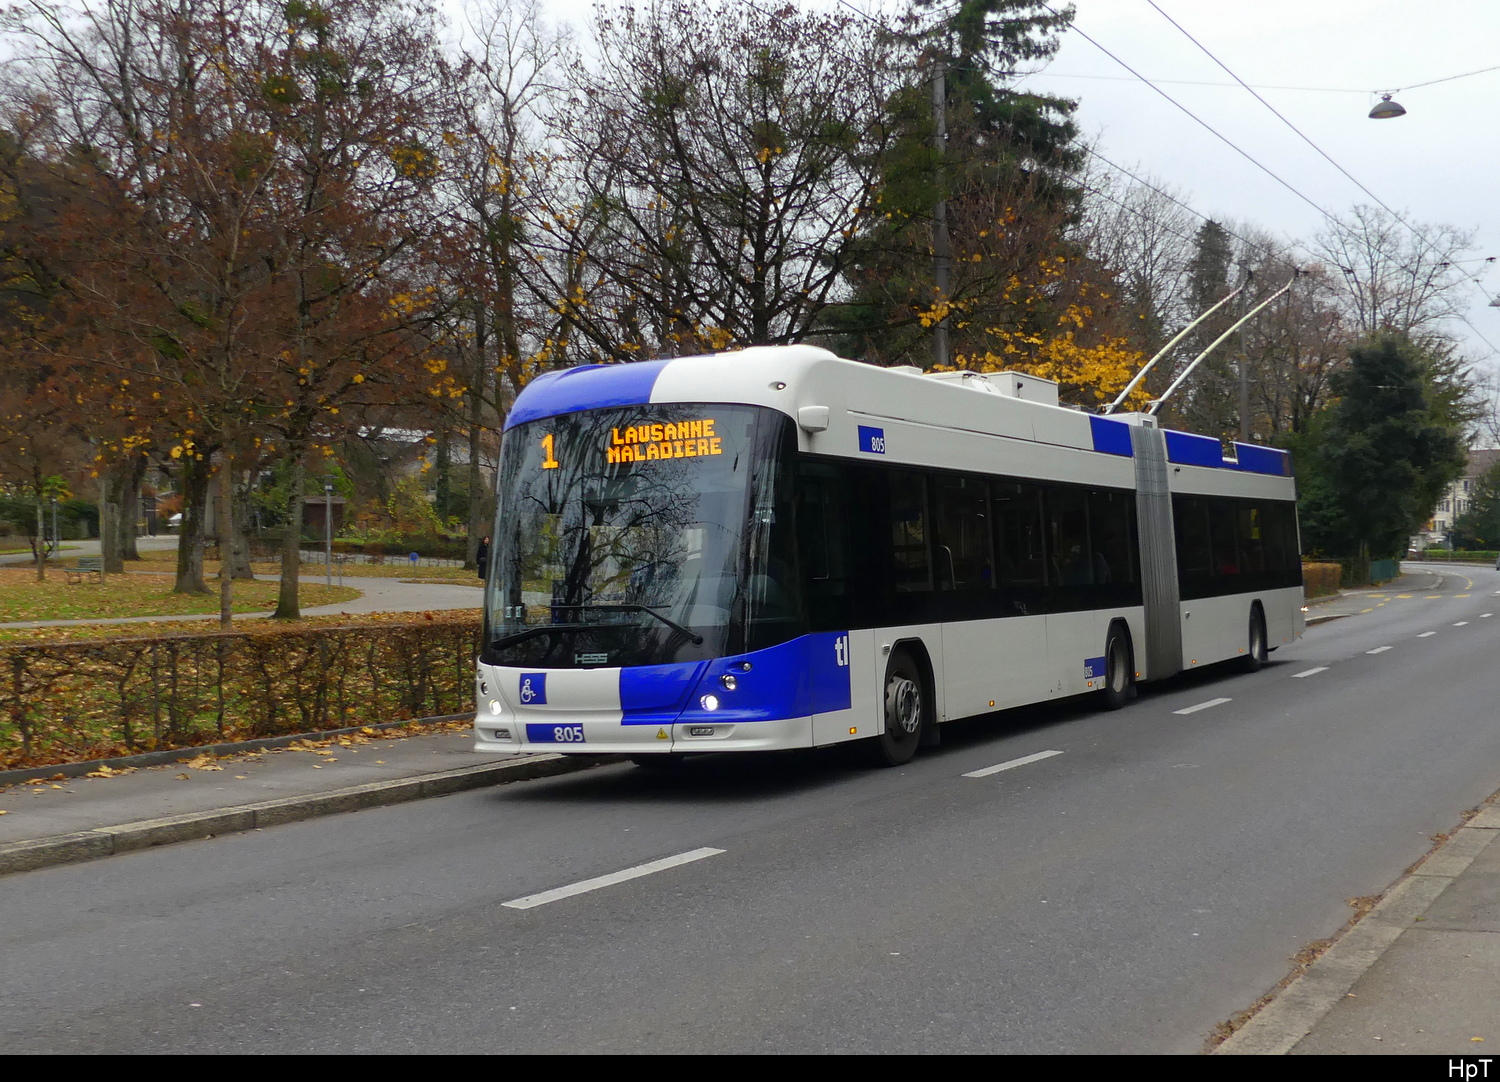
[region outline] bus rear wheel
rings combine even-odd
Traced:
[[[1104,687],[1100,696],[1105,709],[1116,710],[1121,708],[1130,700],[1134,674],[1131,651],[1125,636],[1116,631],[1110,634],[1105,652],[1106,668]]]
[[[898,766],[911,762],[921,741],[927,707],[921,670],[908,651],[898,650],[893,652],[887,666],[883,702],[883,727],[881,733],[870,742],[870,753],[875,764],[881,766]]]
[[[1268,659],[1268,645],[1263,611],[1257,606],[1251,609],[1247,640],[1247,653],[1239,659],[1241,671],[1251,673],[1259,671]]]

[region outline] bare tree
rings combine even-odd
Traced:
[[[1314,249],[1341,277],[1332,279],[1352,324],[1361,335],[1381,331],[1397,331],[1419,339],[1441,332],[1441,324],[1461,312],[1460,298],[1467,280],[1458,262],[1474,248],[1474,233],[1446,225],[1414,223],[1415,232],[1386,210],[1357,205],[1348,217],[1331,219],[1327,229],[1315,236]]]

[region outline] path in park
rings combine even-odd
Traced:
[[[301,615],[311,616],[476,608],[481,604],[477,577],[473,585],[417,583],[388,578],[345,576],[343,583],[362,592],[360,597],[331,605],[304,607]],[[0,624],[0,628],[31,628],[90,624],[147,623],[165,620],[218,620],[217,613],[209,614],[12,622]],[[176,549],[177,539],[174,535],[139,539],[140,548],[150,550]],[[99,541],[64,542],[74,548],[67,555],[99,555]],[[31,563],[31,558],[26,553],[0,557],[0,564]],[[236,613],[234,619],[266,617],[270,612]],[[321,577],[308,568],[304,579],[317,582]]]

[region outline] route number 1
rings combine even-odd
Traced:
[[[555,443],[555,435],[548,432],[541,440],[545,455],[541,468],[548,469],[559,468],[560,462],[554,457]]]

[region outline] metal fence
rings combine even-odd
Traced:
[[[472,708],[474,660],[479,646],[480,623],[470,616],[336,628],[287,629],[0,647],[0,769],[99,758],[113,755],[459,713]]]

